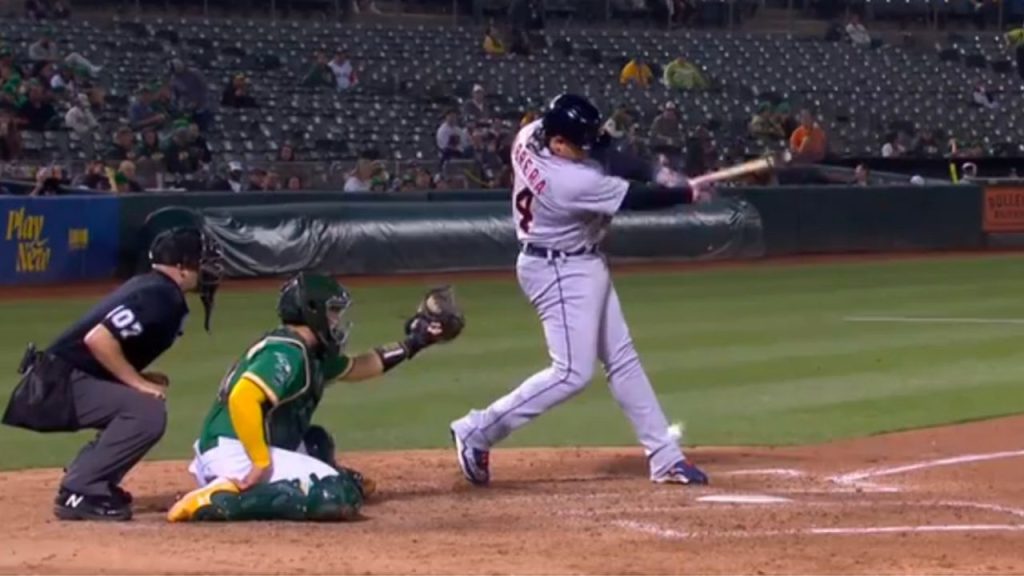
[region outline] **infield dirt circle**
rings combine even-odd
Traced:
[[[342,454],[344,461],[379,481],[380,494],[365,507],[366,521],[343,524],[272,523],[168,525],[163,515],[177,494],[192,487],[184,462],[145,463],[130,475],[125,485],[137,495],[136,520],[123,524],[61,523],[52,518],[51,505],[59,470],[0,473],[1,542],[0,571],[8,573],[466,573],[1024,573],[1024,418],[1018,417],[801,448],[695,448],[688,453],[712,476],[711,487],[653,486],[647,479],[640,449],[568,449],[496,450],[492,455],[494,485],[480,490],[463,482],[451,451],[433,451]]]

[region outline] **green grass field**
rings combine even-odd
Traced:
[[[1024,323],[850,322],[852,316],[994,319],[1024,319],[1024,257],[996,257],[777,267],[727,268],[660,274],[619,274],[616,282],[639,350],[670,420],[685,420],[688,444],[780,444],[803,443],[1024,412]],[[461,279],[456,286],[469,321],[460,341],[430,350],[376,382],[337,385],[326,396],[316,419],[334,432],[341,450],[447,447],[447,423],[471,407],[480,407],[546,364],[546,352],[535,315],[511,281]],[[169,431],[151,458],[185,458],[226,366],[262,331],[274,325],[275,291],[225,291],[220,296],[212,336],[202,332],[200,313],[192,314],[186,337],[155,366],[172,376]],[[509,445],[624,445],[633,443],[631,430],[600,379],[587,392],[513,436]],[[4,405],[16,381],[15,366],[27,341],[47,343],[94,300],[94,298],[0,302],[7,328],[0,334],[0,365],[9,371],[0,384]],[[422,293],[423,285],[352,287],[354,330],[349,349],[354,352],[397,337],[403,319]],[[89,435],[40,435],[0,426],[0,468],[63,465]]]

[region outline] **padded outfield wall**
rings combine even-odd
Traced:
[[[248,277],[284,274],[308,266],[343,275],[460,270],[508,269],[518,253],[506,194],[493,190],[412,194],[359,194],[328,192],[146,194],[125,196],[65,196],[42,198],[8,196],[0,198],[5,218],[0,275],[2,284],[39,284],[108,279],[129,275],[141,265],[149,239],[161,228],[181,222],[198,222],[223,242],[231,276]],[[679,261],[749,259],[771,256],[861,252],[978,250],[988,245],[989,234],[1023,232],[1024,195],[1013,189],[988,189],[970,185],[877,187],[818,186],[726,189],[712,202],[654,212],[625,212],[616,217],[604,249],[612,259],[620,261]]]

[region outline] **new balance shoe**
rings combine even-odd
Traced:
[[[661,484],[705,485],[710,482],[706,474],[694,465],[684,459],[676,463],[665,472],[657,476],[652,478],[653,482]]]
[[[132,510],[130,504],[123,501],[114,496],[100,496],[80,494],[61,488],[55,498],[54,511],[55,516],[61,520],[118,521],[129,521],[132,517]]]

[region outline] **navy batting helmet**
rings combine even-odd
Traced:
[[[544,130],[545,138],[549,139],[555,136],[560,136],[580,148],[587,149],[595,143],[598,137],[601,126],[601,119],[599,110],[583,96],[572,94],[562,94],[551,101],[542,119],[542,126]]]

